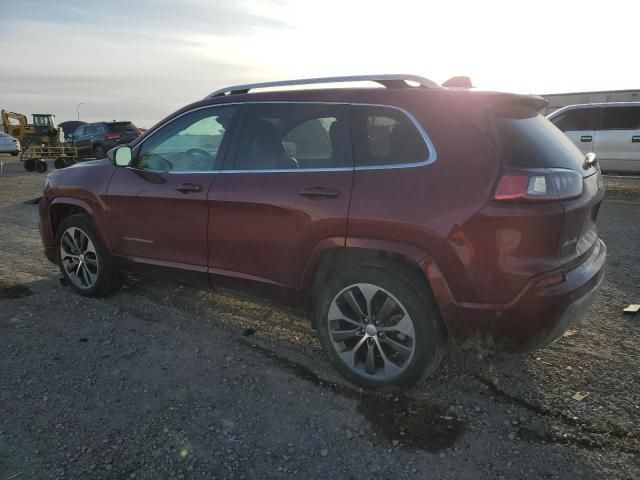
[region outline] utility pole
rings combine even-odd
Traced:
[[[83,105],[84,103],[85,102],[81,102],[79,103],[78,103],[76,108],[77,114],[77,119],[79,122],[79,111],[80,105]]]

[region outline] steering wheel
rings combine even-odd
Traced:
[[[142,158],[137,165],[138,168],[162,171],[168,171],[173,170],[174,166],[169,160],[159,155],[151,155],[146,158]]]
[[[185,170],[211,170],[215,161],[215,157],[205,150],[198,148],[191,148],[183,153],[180,159]]]

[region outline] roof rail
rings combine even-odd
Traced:
[[[226,95],[241,94],[247,93],[251,90],[259,88],[282,87],[300,85],[325,84],[334,83],[360,82],[367,81],[378,83],[388,88],[405,87],[410,87],[406,82],[413,82],[424,88],[442,88],[436,83],[429,79],[417,75],[399,74],[382,74],[378,75],[364,75],[314,78],[291,80],[267,82],[232,86],[217,90],[206,96],[205,99]]]

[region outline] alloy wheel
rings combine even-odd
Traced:
[[[63,267],[70,281],[77,287],[83,289],[89,289],[95,285],[98,277],[98,260],[95,247],[88,235],[79,228],[75,227],[69,227],[64,232],[61,238],[60,247],[60,256]]]
[[[402,303],[389,292],[378,286],[365,283],[358,283],[345,288],[336,295],[330,305],[327,324],[330,341],[339,358],[352,371],[365,378],[388,381],[400,375],[410,363],[415,352],[415,340],[416,336],[413,321]]]

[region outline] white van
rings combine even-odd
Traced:
[[[561,130],[585,153],[594,152],[603,171],[640,173],[640,102],[614,102],[575,105],[564,107],[551,113],[547,118]]]

